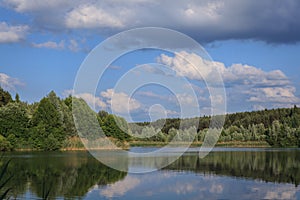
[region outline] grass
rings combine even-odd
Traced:
[[[219,147],[253,147],[251,148],[260,147],[270,147],[270,146],[267,142],[263,141],[229,141],[227,142],[219,142],[214,146]],[[130,141],[129,143],[131,147],[159,147],[164,146],[168,144],[167,142],[163,142],[147,141]],[[194,142],[189,146],[194,147],[200,147],[202,144],[202,142]],[[186,144],[183,142],[179,143],[177,144]]]
[[[114,143],[120,148],[125,150],[130,148],[131,147],[160,147],[165,146],[169,144],[168,142],[150,141],[143,141],[135,140],[127,142],[123,141],[123,142],[118,141],[114,138],[110,138],[110,140]],[[265,141],[228,141],[226,142],[219,142],[214,146],[219,147],[247,147],[251,148],[260,147],[272,147]],[[74,137],[69,139],[65,142],[60,150],[61,151],[85,151],[87,150],[79,137]],[[98,148],[93,148],[96,150],[106,150],[113,149],[115,148],[111,148],[100,145]],[[202,142],[194,142],[189,146],[194,147],[200,147],[202,144]],[[37,151],[34,149],[14,149],[17,151]],[[185,145],[187,144],[183,142],[179,142],[176,144],[181,145]]]

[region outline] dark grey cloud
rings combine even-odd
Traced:
[[[261,1],[245,0],[241,1],[229,0],[205,0],[201,1],[195,0],[183,1],[165,0],[167,1],[143,0],[135,0],[123,1],[119,0],[111,1],[107,0],[103,1],[97,1],[91,0],[83,1],[55,0],[47,2],[43,1],[25,0],[3,0],[2,6],[16,11],[17,12],[27,14],[32,17],[32,26],[36,28],[48,31],[56,31],[77,32],[79,29],[83,34],[92,33],[100,33],[105,36],[113,34],[120,31],[138,27],[153,26],[169,28],[180,31],[194,38],[199,42],[208,43],[218,40],[241,39],[247,39],[258,40],[270,43],[294,43],[300,41],[300,1],[296,0],[267,0]]]
[[[222,8],[220,8],[218,13],[220,18],[215,24],[211,23],[203,24],[203,31],[201,31],[199,35],[199,30],[195,26],[189,31],[192,37],[196,37],[200,40],[208,42],[216,40],[241,39],[247,39],[260,40],[269,43],[291,43],[298,42],[300,38],[300,21],[298,20],[300,16],[299,7],[300,9],[300,2],[295,0],[279,1],[281,0],[267,0],[265,1],[224,1]]]

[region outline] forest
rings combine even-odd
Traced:
[[[88,107],[82,99],[78,99],[70,96],[63,99],[60,98],[52,91],[38,102],[32,103],[23,102],[17,93],[13,99],[10,93],[0,88],[0,151],[19,150],[39,150],[48,151],[72,148],[85,148],[78,136],[72,113],[72,101],[77,100],[84,106]],[[251,141],[264,142],[274,147],[300,147],[300,108],[295,106],[291,108],[279,108],[277,109],[235,113],[226,115],[225,122],[218,143],[230,142],[244,142]],[[184,119],[175,118],[163,119],[152,122],[127,123],[123,118],[110,114],[104,110],[97,113],[89,108],[87,108],[89,113],[97,115],[97,120],[105,135],[110,138],[115,142],[124,143],[131,143],[134,141],[167,143],[176,137],[176,141],[185,141],[191,139],[201,144],[210,125],[211,116],[206,116]],[[90,133],[86,134],[93,134],[93,130],[89,128]],[[191,132],[196,132],[196,135],[191,135]]]

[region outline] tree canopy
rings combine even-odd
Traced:
[[[161,119],[154,122],[129,123],[124,119],[102,110],[97,113],[90,108],[84,100],[69,96],[65,99],[61,99],[52,91],[38,102],[30,104],[21,101],[18,93],[14,102],[9,93],[0,88],[0,150],[21,149],[56,150],[63,148],[74,147],[84,147],[77,134],[84,138],[94,140],[100,137],[106,136],[120,142],[134,141],[155,142],[168,142],[172,140],[181,141],[190,141],[192,136],[195,141],[203,141],[210,125],[211,116],[207,116],[182,119],[177,118]],[[219,142],[241,141],[260,141],[269,143],[271,146],[286,147],[300,147],[300,108],[295,106],[291,108],[285,108],[248,112],[235,113],[226,115],[225,123],[219,138]],[[73,112],[77,114],[77,119],[74,119]],[[78,131],[75,126],[75,121],[79,127]],[[76,105],[73,110],[73,105]]]

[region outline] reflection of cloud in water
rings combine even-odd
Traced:
[[[296,188],[291,188],[283,187],[281,188],[277,188],[277,190],[272,191],[268,191],[265,196],[264,199],[297,199],[296,196],[296,192],[300,190]]]
[[[161,189],[161,192],[163,192],[163,190],[165,190],[164,192],[168,191],[169,192],[174,193],[178,195],[188,195],[193,193],[198,195],[197,196],[199,197],[199,195],[203,197],[207,194],[211,193],[212,194],[222,194],[224,186],[220,183],[217,183],[217,184],[211,181],[209,182],[204,181],[202,177],[197,177],[200,179],[196,180],[190,180],[189,182],[183,181],[185,182],[181,182],[179,181],[173,184],[171,183],[168,188],[168,190],[163,189]]]
[[[260,194],[258,195],[262,198],[260,199],[297,199],[296,195],[300,190],[300,188],[298,187],[294,187],[293,185],[289,184],[278,185],[271,183],[270,184],[256,185],[251,188],[251,190],[253,193]]]
[[[235,178],[224,176],[198,174],[196,177],[195,174],[169,171],[160,171],[154,173],[139,175],[128,175],[124,180],[108,186],[100,190],[100,195],[105,198],[120,197],[132,199],[144,199],[166,197],[167,195],[171,199],[236,199],[238,196],[238,199],[296,199],[300,189],[291,184],[266,183],[265,181],[249,180],[242,179],[238,181]]]
[[[164,192],[176,194],[178,196],[186,197],[190,199],[197,197],[205,199],[217,199],[221,198],[230,199],[234,198],[239,197],[239,199],[297,199],[296,195],[300,190],[300,188],[294,187],[294,184],[286,184],[266,183],[262,181],[241,180],[240,182],[237,182],[236,179],[229,177],[223,177],[208,175],[202,175],[195,177],[190,176],[189,178],[183,179],[183,177],[180,178],[180,181],[176,180],[177,179],[176,174],[172,174],[175,176],[170,176],[164,180],[169,179],[168,183],[168,189],[162,188],[160,189],[160,193],[164,193]],[[175,183],[174,178],[176,181]]]
[[[128,192],[129,191],[135,188],[140,183],[140,179],[128,176],[124,179],[125,180],[120,181],[108,186],[104,189],[100,191],[100,194],[108,198],[114,197],[117,196],[122,196]]]
[[[209,191],[212,193],[215,193],[219,194],[223,192],[223,185],[219,184],[215,184],[213,183]]]
[[[194,185],[194,184],[189,183],[183,184],[177,183],[174,187],[174,189],[177,195],[178,194],[187,194],[195,190]]]

